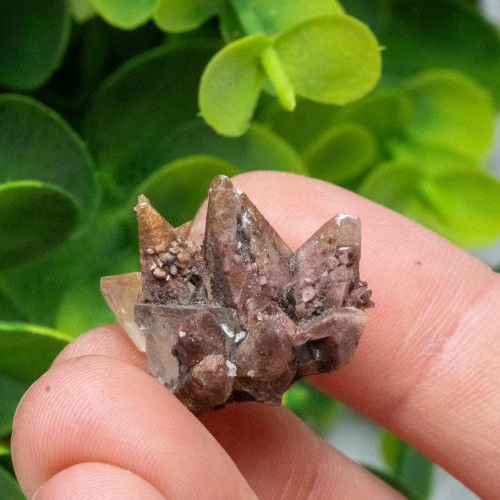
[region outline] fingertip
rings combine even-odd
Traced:
[[[139,351],[135,346],[121,326],[117,324],[107,324],[93,329],[79,336],[69,344],[62,350],[54,361],[52,366],[76,358],[89,355],[100,355],[105,356],[129,363],[147,372],[146,359],[145,354]]]
[[[203,492],[214,496],[218,491],[222,498],[230,498],[250,492],[247,484],[225,452],[194,416],[167,390],[151,376],[129,363],[101,355],[88,355],[69,359],[55,365],[30,388],[20,404],[14,420],[11,445],[13,462],[18,480],[28,497],[54,475],[74,464],[88,462],[107,463],[133,472],[147,481],[167,497],[178,498],[198,497]]]
[[[91,462],[73,465],[57,473],[41,486],[30,500],[86,500],[90,499],[109,500],[138,500],[166,500],[164,496],[149,483],[139,476],[128,470],[108,464]]]
[[[118,498],[122,500],[165,500],[164,496],[155,488],[141,477],[128,470],[108,464],[92,462],[87,462],[70,466],[54,475],[36,491],[31,500],[57,500],[61,499],[84,500],[97,498],[101,500],[114,500]]]

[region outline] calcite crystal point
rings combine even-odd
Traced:
[[[314,374],[331,371],[348,362],[353,356],[366,321],[365,309],[373,306],[367,284],[359,280],[360,237],[360,218],[343,214],[337,215],[326,223],[293,253],[245,194],[235,188],[227,177],[219,176],[211,183],[204,240],[200,248],[189,238],[190,222],[174,229],[152,206],[142,194],[135,209],[138,217],[141,272],[101,278],[101,287],[104,297],[139,349],[145,350],[149,372],[176,395],[179,400],[195,414],[219,408],[232,401],[254,401],[279,405],[283,394],[297,379]]]

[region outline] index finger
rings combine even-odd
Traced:
[[[245,192],[293,250],[326,221],[339,212],[361,216],[363,237],[360,275],[373,291],[376,308],[369,311],[368,323],[353,361],[335,373],[316,377],[315,382],[337,398],[391,430],[445,468],[482,496],[491,497],[496,491],[496,483],[500,473],[500,369],[497,361],[500,354],[499,317],[500,277],[480,262],[442,238],[396,213],[333,185],[295,175],[275,172],[255,172],[236,177],[233,183]],[[203,225],[203,210],[196,219],[194,232],[199,235]]]

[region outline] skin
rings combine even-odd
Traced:
[[[500,468],[500,275],[452,244],[402,216],[336,186],[291,174],[272,172],[253,172],[234,178],[236,187],[243,189],[293,250],[332,216],[340,212],[361,216],[363,228],[361,278],[369,283],[377,307],[368,311],[368,322],[352,363],[333,373],[316,377],[312,380],[325,391],[390,430],[450,472],[483,499],[497,498]],[[12,439],[12,455],[18,479],[27,497],[40,499],[127,498],[161,499],[220,498],[316,498],[392,499],[401,496],[313,433],[287,409],[249,403],[232,404],[222,410],[195,418],[166,390],[145,372],[145,360],[117,325],[95,329],[79,337],[60,354],[49,371],[34,384],[21,401],[15,417]],[[203,206],[194,223],[193,236],[199,240],[203,230]]]

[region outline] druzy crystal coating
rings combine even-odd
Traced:
[[[226,176],[214,178],[210,188],[204,242],[199,247],[189,237],[191,222],[174,229],[141,195],[136,209],[138,220],[141,272],[102,278],[101,287],[104,297],[138,348],[146,352],[148,370],[195,414],[219,408],[232,401],[256,401],[276,405],[280,404],[283,393],[296,381],[309,375],[332,371],[349,361],[353,356],[366,321],[365,309],[373,305],[366,283],[359,280],[361,227],[359,217],[343,214],[335,215],[293,253],[245,194],[235,188]]]

